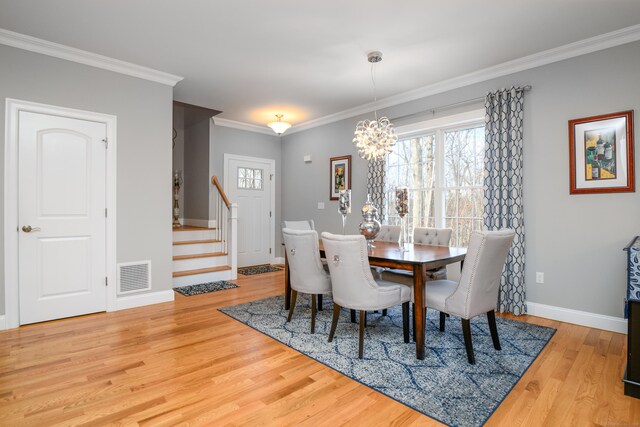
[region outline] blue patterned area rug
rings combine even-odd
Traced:
[[[236,288],[238,285],[227,281],[221,280],[223,281],[212,282],[173,288],[173,290],[185,296],[190,296],[212,292],[228,289]]]
[[[300,293],[292,321],[287,323],[283,296],[274,297],[222,309],[220,311],[349,377],[443,423],[454,426],[480,426],[486,421],[518,381],[555,333],[554,329],[496,317],[502,350],[497,352],[493,347],[485,316],[479,316],[471,321],[476,364],[470,366],[467,361],[460,320],[452,316],[446,320],[446,333],[439,332],[439,314],[428,309],[426,328],[427,350],[425,360],[415,359],[415,343],[404,344],[403,340],[401,307],[390,308],[386,317],[376,313],[368,313],[364,347],[364,360],[357,359],[358,324],[350,322],[349,310],[343,310],[333,343],[327,342],[331,322],[332,302],[330,297],[325,298],[323,311],[318,312],[315,335],[310,335],[310,299]]]

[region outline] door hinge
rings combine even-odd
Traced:
[[[273,253],[272,252],[272,248],[269,248],[269,254]]]
[[[274,174],[270,174],[270,181],[274,179],[273,178]]]
[[[102,139],[102,142],[106,143],[105,144],[105,149],[109,148],[108,147],[108,140],[109,139],[106,138]]]
[[[272,211],[270,211],[269,214],[270,217],[272,217]]]
[[[108,286],[108,277],[105,277],[105,286]]]
[[[106,207],[104,212],[105,214],[105,218],[109,217],[108,216],[108,210]]]

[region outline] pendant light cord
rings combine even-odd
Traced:
[[[373,61],[371,64],[371,78],[373,86],[374,104],[377,102],[377,95],[375,79],[375,64]],[[376,121],[378,120],[377,113],[377,109],[374,109],[374,116]]]

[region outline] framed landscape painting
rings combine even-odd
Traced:
[[[346,155],[348,156],[334,157],[330,158],[330,200],[338,200],[340,190],[351,189],[351,155]]]
[[[570,177],[570,194],[630,192],[635,192],[633,125],[633,110],[578,119],[569,121]]]

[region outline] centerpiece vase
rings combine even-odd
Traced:
[[[367,200],[361,210],[363,218],[363,222],[360,223],[359,228],[360,233],[367,239],[367,245],[369,249],[375,248],[373,243],[381,228],[381,225],[377,218],[378,216],[378,210],[372,202],[369,195],[367,195]]]

